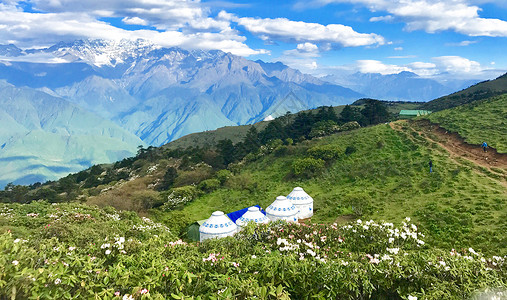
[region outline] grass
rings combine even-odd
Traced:
[[[195,220],[206,219],[215,209],[229,212],[256,204],[266,207],[279,195],[288,195],[295,186],[302,186],[314,199],[315,214],[311,222],[332,223],[352,213],[357,217],[395,222],[402,221],[406,216],[411,217],[430,235],[434,245],[445,248],[456,248],[472,246],[486,253],[507,253],[507,240],[503,232],[506,227],[507,210],[504,205],[507,200],[507,193],[498,180],[465,163],[451,159],[445,151],[420,137],[414,136],[409,128],[397,132],[386,125],[379,125],[305,142],[289,148],[287,156],[277,157],[271,154],[244,166],[238,174],[223,187],[192,202],[180,211],[170,212],[162,218],[169,219],[173,216],[191,216]],[[325,169],[322,174],[310,179],[294,179],[289,175],[292,162],[298,158],[304,157],[307,148],[320,144],[333,145],[342,150],[351,145],[356,147],[357,151],[348,156],[344,155]],[[431,157],[435,173],[428,173],[428,161]]]
[[[424,117],[450,131],[456,132],[469,143],[480,145],[484,141],[494,148],[500,153],[507,153],[507,94],[494,97],[484,100],[442,111],[437,112]]]

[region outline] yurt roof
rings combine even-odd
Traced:
[[[240,226],[247,225],[245,224],[251,221],[252,221],[256,223],[268,223],[269,219],[261,212],[259,207],[255,206],[253,206],[248,208],[248,209],[240,218],[236,220],[236,224]]]
[[[226,215],[234,222],[234,223],[248,211],[249,207],[247,207],[240,210],[232,212]],[[254,207],[257,207],[261,210],[259,211],[265,215],[266,215],[266,212],[258,205],[254,205]]]
[[[266,213],[268,214],[285,217],[291,216],[295,214],[297,214],[298,210],[293,203],[292,203],[284,196],[278,196],[274,202],[266,209]]]
[[[301,187],[297,187],[293,189],[293,190],[287,197],[287,199],[291,201],[293,203],[298,205],[303,204],[308,204],[313,202],[313,198],[306,193]]]
[[[221,211],[216,211],[212,213],[209,219],[206,220],[199,228],[199,233],[218,234],[226,233],[237,230],[237,225],[233,222]]]

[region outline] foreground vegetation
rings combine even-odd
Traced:
[[[105,210],[77,204],[49,204],[42,201],[29,204],[1,204],[0,211],[4,232],[0,236],[0,298],[23,299],[121,298],[126,299],[186,299],[190,296],[200,299],[302,299],[312,297],[319,299],[339,298],[370,299],[459,299],[486,296],[501,296],[507,287],[507,257],[494,256],[486,257],[471,248],[440,250],[427,247],[427,239],[408,218],[398,225],[359,220],[348,226],[273,223],[262,227],[251,226],[234,237],[194,244],[188,244],[174,238],[165,226],[127,212],[117,212],[110,208]]]

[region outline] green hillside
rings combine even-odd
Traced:
[[[390,116],[384,103],[366,101],[363,107],[343,107],[344,114],[336,115],[333,109],[324,108],[317,111],[281,117],[255,130],[250,128],[234,142],[222,138],[213,146],[202,143],[185,148],[139,148],[137,156],[109,165],[99,165],[53,182],[28,186],[8,185],[0,194],[0,224],[0,298],[24,299],[29,297],[44,299],[77,298],[182,299],[305,299],[313,296],[319,299],[441,299],[462,299],[499,296],[507,287],[507,235],[507,159],[498,161],[495,166],[470,158],[466,152],[456,152],[446,140],[452,137],[421,120],[388,122]],[[215,209],[229,212],[256,204],[266,208],[279,195],[288,195],[295,186],[302,186],[314,199],[314,217],[299,225],[273,223],[266,227],[250,228],[235,237],[201,243],[185,241],[187,226],[210,215]],[[505,112],[504,96],[431,115],[437,122],[444,113],[449,126],[468,128],[476,119],[464,120],[463,115],[475,113],[490,116]],[[491,133],[489,143],[498,147],[503,144],[502,136]],[[506,123],[491,123],[501,132],[507,132]],[[433,162],[433,172],[429,173],[429,160]]]
[[[507,153],[507,94],[498,96],[475,102],[448,110],[437,112],[424,117],[448,130],[452,132],[456,132],[469,143],[479,145],[484,141],[501,153]]]
[[[507,254],[507,238],[501,233],[506,227],[507,211],[505,207],[507,192],[499,180],[491,177],[479,167],[462,160],[451,160],[447,153],[436,145],[413,133],[409,127],[398,132],[387,125],[379,125],[304,143],[285,149],[286,155],[264,154],[256,161],[245,164],[218,189],[200,196],[180,210],[170,211],[161,218],[168,219],[184,217],[188,222],[207,218],[214,210],[233,211],[256,203],[266,208],[278,195],[286,195],[296,186],[302,186],[315,200],[315,215],[311,222],[331,223],[351,216],[396,222],[410,216],[429,233],[433,245],[445,248],[458,248],[472,246],[487,252],[492,251]],[[321,173],[311,178],[294,178],[291,169],[295,161],[307,156],[309,149],[328,145],[339,151],[339,158],[326,164]],[[435,172],[430,174],[428,170],[428,160],[433,159]],[[357,150],[353,153],[345,154],[347,148]]]
[[[459,106],[465,104],[499,95],[507,93],[507,73],[495,79],[479,83],[461,91],[430,101],[420,107],[421,109],[433,111],[438,111]]]
[[[264,129],[267,126],[268,122],[259,122],[251,125],[233,126],[222,127],[218,129],[190,134],[182,137],[163,146],[163,148],[171,149],[184,148],[200,145],[208,145],[213,146],[217,144],[217,142],[223,139],[229,139],[233,142],[236,143],[241,141],[252,126],[256,127],[260,131]],[[416,109],[422,104],[419,102],[389,101],[382,101],[386,106],[388,110],[393,116],[397,116],[402,109]],[[363,108],[366,99],[361,99],[354,102],[352,105],[359,108]],[[338,115],[340,114],[345,106],[343,105],[333,107],[334,112]],[[288,121],[293,121],[298,114],[299,113],[288,115]],[[301,113],[317,113],[319,109],[302,111]]]

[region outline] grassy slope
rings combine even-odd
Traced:
[[[461,91],[445,96],[439,98],[428,102],[420,108],[433,111],[437,111],[450,108],[480,100],[493,96],[507,93],[507,73],[495,79],[479,83]]]
[[[424,117],[450,131],[456,132],[469,143],[481,145],[483,141],[487,141],[489,145],[495,148],[501,153],[507,153],[507,94],[495,97],[461,106],[448,110],[441,111]]]
[[[240,173],[230,180],[226,187],[205,195],[185,207],[183,211],[170,212],[165,218],[185,216],[194,220],[206,219],[213,210],[231,211],[255,204],[266,207],[279,195],[286,195],[296,186],[302,186],[315,200],[315,215],[312,222],[334,222],[342,216],[353,213],[362,214],[361,218],[383,219],[387,221],[399,221],[409,215],[431,234],[433,244],[445,248],[474,246],[485,252],[507,253],[507,239],[501,232],[507,225],[506,192],[499,182],[482,172],[480,168],[450,159],[445,151],[411,132],[408,128],[401,132],[393,130],[387,125],[378,125],[307,142],[289,149],[290,155],[276,157],[271,154],[245,166]],[[339,160],[327,167],[324,173],[312,179],[306,180],[289,179],[287,175],[294,159],[304,156],[307,148],[321,144],[331,144],[343,150],[351,144],[359,150],[349,156],[343,155]],[[433,161],[435,172],[429,175],[427,164],[430,157]]]

